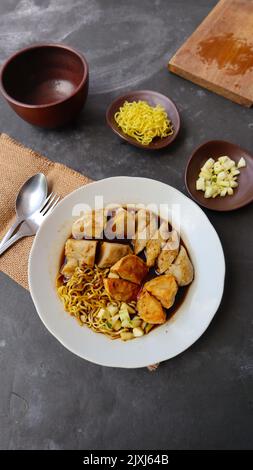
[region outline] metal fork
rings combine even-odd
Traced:
[[[47,215],[52,212],[52,211],[60,199],[56,194],[52,192],[46,199],[43,207],[38,211],[28,218],[21,224],[19,229],[16,234],[11,237],[0,249],[0,255],[2,254],[11,246],[17,241],[23,237],[35,235]]]

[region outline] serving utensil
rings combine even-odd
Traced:
[[[17,241],[23,237],[35,235],[47,215],[52,212],[52,211],[60,199],[61,198],[52,192],[47,198],[42,208],[31,215],[24,220],[21,224],[19,229],[16,234],[11,237],[7,242],[0,247],[0,255],[2,254],[11,246]]]
[[[0,242],[0,249],[12,235],[17,228],[23,221],[29,217],[35,212],[41,208],[45,202],[47,195],[48,190],[47,179],[43,173],[39,173],[34,175],[26,181],[20,189],[16,199],[16,213],[17,217],[14,223],[7,232]]]

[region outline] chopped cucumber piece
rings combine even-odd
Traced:
[[[246,162],[244,158],[242,157],[241,157],[237,165],[237,168],[241,168],[246,167]]]
[[[132,326],[131,321],[126,319],[127,320],[124,320],[120,323],[122,323],[122,327],[125,328],[132,328]]]
[[[236,166],[236,162],[227,156],[220,156],[216,162],[212,157],[208,159],[201,169],[197,180],[196,181],[196,189],[204,192],[204,198],[215,198],[219,196],[223,197],[227,195],[233,196],[234,192],[233,188],[236,188],[238,185],[237,178],[240,173],[239,167],[240,168],[246,167],[246,160],[242,157]]]
[[[120,317],[120,319],[122,322],[126,320],[130,322],[130,318],[129,314],[127,310],[120,309],[119,313]]]
[[[145,332],[146,334],[152,329],[154,325],[152,324],[147,324],[147,326],[145,328]]]
[[[133,307],[127,304],[126,303],[128,311],[131,315],[132,314],[136,313],[136,309]]]
[[[121,315],[118,314],[114,315],[111,319],[112,324],[114,324],[118,319],[119,321],[120,316]]]
[[[104,316],[106,312],[105,308],[101,308],[98,312],[96,316],[100,319],[102,319]]]
[[[226,196],[228,190],[229,189],[225,188],[221,190],[220,195],[222,197]]]
[[[233,191],[234,192],[232,188],[230,186],[227,190],[228,195],[233,195]]]
[[[116,314],[119,310],[118,306],[114,304],[110,303],[106,306],[106,308],[112,316]]]
[[[217,178],[218,181],[223,180],[226,178],[226,174],[225,171],[222,171],[218,173]]]
[[[122,325],[120,320],[117,320],[112,326],[115,331],[119,331],[121,329]]]
[[[122,340],[125,341],[130,340],[134,338],[134,334],[130,332],[121,332],[120,335]]]
[[[212,158],[209,158],[206,162],[203,167],[203,169],[211,169],[215,162],[216,161]]]
[[[140,337],[144,335],[144,332],[142,328],[138,327],[137,327],[133,329],[133,333],[134,337]]]
[[[196,188],[197,190],[201,190],[204,191],[205,189],[205,181],[204,177],[200,177],[197,181],[196,184]]]
[[[131,322],[132,328],[140,327],[142,323],[142,320],[139,318],[135,318],[137,319],[132,319]]]
[[[208,198],[212,197],[213,191],[212,187],[207,187],[205,191],[204,197],[207,198]]]

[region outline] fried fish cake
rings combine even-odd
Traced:
[[[111,297],[115,300],[121,301],[125,302],[136,301],[138,293],[140,289],[139,285],[133,283],[122,279],[111,278],[107,278],[105,279],[104,280],[104,285],[106,290]]]
[[[151,295],[147,290],[143,289],[140,294],[137,303],[137,309],[140,317],[145,321],[151,324],[163,324],[166,320],[166,314],[162,306],[161,302]]]
[[[133,254],[130,254],[120,259],[120,260],[110,268],[112,273],[116,273],[122,278],[129,281],[133,282],[137,284],[141,284],[142,280],[144,279],[148,272],[148,268],[146,264],[142,259],[137,256]]]
[[[157,259],[157,269],[160,274],[162,274],[167,271],[177,256],[179,251],[179,247],[180,243],[178,234],[176,230],[172,230],[172,231],[169,238],[164,246],[161,251]]]
[[[119,260],[128,254],[132,253],[130,246],[125,244],[119,243],[102,242],[100,246],[98,260],[98,266],[102,268],[109,267],[113,265]]]
[[[173,264],[172,264],[166,272],[166,273],[171,274],[175,277],[179,286],[185,286],[191,283],[193,279],[194,275],[194,271],[193,266],[189,258],[185,248],[181,246],[179,253]]]
[[[160,301],[164,308],[169,309],[174,303],[176,294],[178,290],[178,286],[174,276],[170,274],[166,274],[164,275],[158,276],[149,281],[145,283],[144,288],[151,294]]]
[[[96,253],[97,241],[89,240],[82,240],[68,239],[65,245],[65,249],[66,263],[62,268],[61,273],[66,277],[71,277],[75,270],[77,266],[81,267],[85,265],[93,267],[95,263],[95,257]]]

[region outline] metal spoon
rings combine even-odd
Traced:
[[[14,223],[7,232],[0,242],[0,248],[8,240],[16,229],[25,219],[29,217],[35,212],[41,208],[47,196],[48,189],[47,180],[43,173],[38,173],[27,180],[24,184],[20,189],[16,199],[16,211],[17,217]]]
[[[56,205],[61,198],[54,193],[51,193],[46,199],[41,209],[32,214],[29,218],[22,222],[19,228],[15,234],[5,243],[0,247],[0,255],[3,253],[17,241],[24,237],[29,236],[35,235],[39,229],[43,222],[46,216],[51,213]]]

